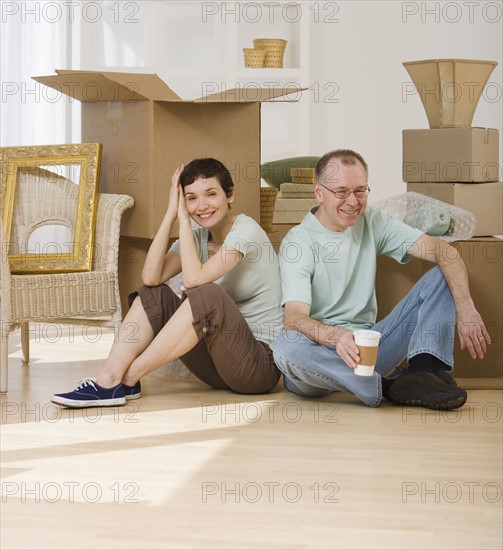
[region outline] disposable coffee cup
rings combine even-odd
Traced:
[[[378,347],[381,334],[380,332],[369,330],[355,330],[353,334],[355,342],[359,349],[360,353],[360,361],[358,365],[354,370],[354,373],[361,376],[372,376],[373,374],[378,352]]]

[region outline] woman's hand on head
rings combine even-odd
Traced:
[[[184,164],[182,164],[178,167],[177,167],[172,177],[172,184],[170,189],[169,200],[168,204],[167,213],[171,213],[171,215],[175,218],[177,217],[179,208],[179,200],[180,194],[183,198],[183,193],[179,182],[180,176],[184,168]]]
[[[180,223],[185,221],[190,223],[190,216],[187,210],[185,198],[183,191],[180,186],[178,198],[178,209],[177,213],[178,217]]]

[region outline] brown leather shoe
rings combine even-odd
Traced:
[[[452,386],[457,386],[456,380],[454,378],[451,373],[447,371],[444,369],[439,369],[434,372],[435,377],[436,376],[446,383]]]
[[[405,372],[396,379],[389,390],[389,399],[398,403],[411,406],[416,406],[439,410],[449,410],[458,408],[464,405],[467,398],[467,394],[465,390],[443,380],[433,373],[420,371],[421,372]]]

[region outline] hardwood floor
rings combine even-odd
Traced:
[[[319,400],[300,399],[285,391],[281,383],[271,395],[245,396],[212,390],[193,380],[174,381],[150,376],[143,381],[143,398],[118,409],[61,410],[49,402],[53,392],[71,390],[79,379],[94,374],[109,350],[113,334],[79,336],[77,326],[74,335],[58,332],[58,340],[33,333],[30,367],[22,367],[19,342],[13,337],[10,346],[9,393],[1,397],[1,549],[47,549],[66,548],[89,549],[267,548],[394,549],[500,549],[502,545],[502,398],[499,390],[472,390],[462,410],[444,413],[383,403],[378,409],[365,408],[348,395],[335,394]]]

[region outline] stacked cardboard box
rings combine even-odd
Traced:
[[[503,241],[490,235],[503,235],[503,186],[499,154],[499,130],[471,126],[476,105],[496,62],[448,59],[404,63],[420,95],[427,114],[430,129],[403,130],[403,177],[409,191],[423,194],[472,212],[476,218],[475,237],[468,241],[461,241],[454,243],[467,267],[472,298],[490,333],[493,342],[483,360],[472,360],[466,350],[461,352],[458,342],[455,349],[455,371],[458,377],[465,380],[467,388],[502,387],[502,340],[501,336],[502,318],[502,263]],[[384,317],[399,300],[432,264],[415,260],[398,272],[388,258],[379,258],[376,288],[380,318]],[[459,93],[457,97],[449,97],[449,91]]]
[[[498,235],[503,234],[503,183],[499,181],[501,169],[499,163],[499,135],[497,129],[471,128],[437,128],[426,130],[403,130],[403,178],[407,183],[407,191],[420,193],[472,212],[477,220],[475,236]]]
[[[315,178],[314,168],[292,168],[291,173],[291,182],[286,182],[280,185],[280,194],[276,200],[275,211],[273,221],[274,224],[295,224],[300,223],[308,211],[317,204],[314,193],[313,185]]]
[[[407,184],[407,191],[420,193],[472,212],[477,219],[476,236],[497,235],[503,234],[503,186],[499,154],[499,134],[497,129],[470,127],[478,100],[488,78],[496,63],[485,61],[453,60],[432,60],[404,63],[420,94],[430,125],[430,129],[403,130],[403,179]],[[448,95],[447,90],[462,90],[458,97],[453,98]],[[471,86],[472,94],[467,91],[467,85]]]
[[[277,198],[273,220],[273,224],[292,224],[290,223],[299,224],[310,209],[318,204],[315,199],[309,199],[305,198],[301,199]]]
[[[454,361],[454,373],[460,385],[468,389],[503,388],[503,339],[502,335],[503,319],[503,240],[491,236],[453,243],[466,264],[470,285],[471,293],[476,307],[483,319],[492,341],[483,360],[472,359],[467,350],[462,350],[456,333]],[[432,268],[432,263],[413,258],[407,265],[401,265],[387,256],[379,256],[377,264],[376,291],[378,307],[378,320],[383,319],[410,290],[423,274]]]
[[[286,199],[315,199],[314,191],[312,185],[301,184],[293,183],[284,183],[280,185],[281,198]]]

